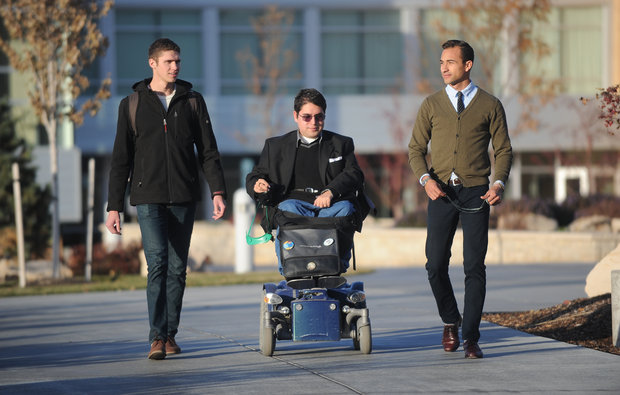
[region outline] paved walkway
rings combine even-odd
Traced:
[[[273,359],[258,353],[258,325],[260,285],[201,288],[189,288],[186,293],[181,329],[177,339],[184,352],[161,361],[146,360],[147,317],[144,290],[134,291],[11,298],[0,299],[0,394],[189,394],[289,394],[314,394],[479,393],[590,393],[620,391],[620,357],[527,334],[483,322],[481,345],[486,357],[481,360],[464,360],[462,350],[446,354],[439,345],[442,330],[422,267],[401,269],[384,269],[354,278],[365,282],[373,332],[373,353],[367,356],[353,350],[351,341],[308,343],[278,342]],[[512,311],[543,308],[584,295],[585,277],[593,265],[555,265],[489,266],[486,311]],[[462,301],[462,269],[454,266],[452,277]]]

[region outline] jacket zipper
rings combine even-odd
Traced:
[[[165,138],[166,155],[167,175],[167,182],[169,193],[169,201],[170,205],[173,202],[171,180],[171,163],[169,144],[168,137],[167,122],[164,114],[163,122]]]
[[[167,178],[167,182],[169,194],[169,204],[172,204],[174,200],[173,197],[173,190],[171,182],[171,162],[169,144],[169,137],[167,127],[167,123],[166,118],[167,114],[177,100],[173,99],[170,103],[167,110],[162,106],[163,110],[164,108],[163,115],[163,121],[165,138],[166,154]]]

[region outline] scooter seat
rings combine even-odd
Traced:
[[[346,278],[345,278],[341,276],[326,276],[324,277],[319,277],[317,280],[317,286],[320,288],[324,288],[329,289],[338,288],[347,283]]]
[[[314,279],[310,278],[301,278],[299,279],[292,279],[287,281],[287,286],[296,290],[307,289],[315,288],[316,287],[316,283]]]

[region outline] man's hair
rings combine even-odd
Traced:
[[[467,42],[460,40],[452,39],[454,40],[449,40],[442,44],[442,49],[457,47],[461,48],[461,56],[464,63],[469,60],[474,61],[474,50]]]
[[[166,51],[174,51],[180,54],[181,51],[179,46],[171,40],[167,38],[161,38],[154,41],[150,46],[148,52],[148,57],[156,60],[161,52]]]
[[[323,112],[326,112],[327,105],[326,100],[322,94],[317,90],[313,88],[308,88],[306,89],[301,89],[294,99],[294,111],[298,113],[301,109],[306,103],[311,103],[318,106],[322,108]]]

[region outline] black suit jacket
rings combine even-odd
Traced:
[[[298,136],[298,132],[295,130],[284,135],[267,139],[263,149],[258,163],[246,177],[246,189],[248,193],[254,200],[261,201],[267,200],[267,205],[274,206],[287,198],[292,186],[293,173],[295,165],[295,159]],[[364,175],[358,164],[354,154],[354,144],[352,138],[340,135],[323,129],[321,137],[319,152],[319,171],[325,186],[331,190],[334,196],[333,201],[355,198],[357,191],[363,188]],[[271,183],[271,191],[267,194],[256,194],[253,189],[256,182],[260,177]]]

